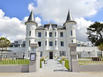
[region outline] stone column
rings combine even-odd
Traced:
[[[38,72],[40,68],[40,52],[36,52],[36,72]]]
[[[29,68],[29,72],[37,72],[38,68],[37,70],[38,62],[39,61],[41,60],[37,60],[39,59],[37,58],[41,56],[37,54],[39,53],[36,51],[37,45],[37,43],[33,43],[30,45],[31,47],[30,60]]]
[[[77,58],[76,45],[78,44],[74,43],[70,43],[72,44],[69,44],[70,50],[70,62],[69,60],[70,64],[70,71],[75,72],[79,72],[79,64]]]

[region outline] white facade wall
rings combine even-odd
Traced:
[[[100,50],[99,51],[97,47],[77,47],[77,51],[80,55],[80,57],[96,57],[101,55],[102,57],[102,52]]]
[[[53,52],[53,57],[58,56],[60,56],[60,51],[64,51],[66,56],[69,56],[67,55],[69,51],[68,52],[69,48],[68,50],[69,44],[70,42],[71,44],[73,39],[73,43],[76,43],[75,39],[76,41],[76,35],[74,30],[76,29],[71,27],[73,27],[73,25],[67,24],[66,26],[70,27],[69,28],[63,29],[59,29],[55,28],[57,29],[52,29],[52,27],[49,27],[49,29],[45,28],[44,30],[40,29],[42,30],[36,30],[36,38],[37,36],[36,41],[39,42],[40,40],[41,44],[41,47],[39,47],[38,46],[37,51],[42,52],[42,56],[47,57],[49,57],[49,52]],[[52,41],[53,42],[53,46],[49,46],[49,41]],[[38,32],[41,32],[41,37],[38,37]],[[49,32],[52,32],[52,37],[49,37]],[[63,32],[63,37],[60,37],[60,32]],[[61,41],[65,42],[64,43],[64,46],[61,46]],[[45,45],[45,41],[47,41],[47,45]],[[73,35],[71,37],[71,30],[72,32]],[[55,46],[55,41],[57,41],[57,43]],[[46,37],[46,33],[47,31],[47,35]],[[55,37],[55,33],[56,31],[56,35]]]

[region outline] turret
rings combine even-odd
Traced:
[[[70,15],[70,11],[68,11],[67,18],[64,24],[65,27],[67,23],[68,24],[72,24],[71,23],[74,25],[76,25],[76,23],[72,18],[71,13]]]
[[[26,29],[26,58],[30,58],[30,53],[32,53],[32,49],[31,46],[32,44],[36,44],[36,35],[35,31],[37,27],[37,23],[35,21],[34,15],[32,10],[28,19],[26,23],[25,21]],[[33,53],[34,53],[34,52],[33,51]]]
[[[66,21],[65,20],[64,26],[66,29],[68,39],[70,39],[70,41],[68,42],[72,43],[76,43],[76,31],[75,26],[76,28],[76,23],[72,18],[71,13],[70,15],[70,11],[68,11],[68,13]],[[69,33],[69,34],[68,35],[68,33]]]

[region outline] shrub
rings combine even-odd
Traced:
[[[42,68],[42,61],[46,61],[45,60],[43,56],[40,60],[40,68]]]
[[[62,65],[62,61],[65,61],[65,66],[69,71],[69,62],[65,57],[61,57],[63,58],[59,61]]]

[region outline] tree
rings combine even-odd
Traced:
[[[4,47],[6,51],[7,47],[11,46],[10,45],[10,41],[6,38],[4,37],[0,37],[0,47],[3,52],[4,49]]]
[[[0,37],[0,46],[1,56],[2,58],[2,53],[5,49],[6,51],[8,46],[9,47],[10,46],[10,42],[7,38],[3,37]]]
[[[98,48],[99,50],[103,51],[103,43],[99,45]]]
[[[92,44],[96,46],[98,46],[103,43],[103,23],[95,22],[95,23],[91,25],[87,28],[87,32],[89,41],[91,41]]]

